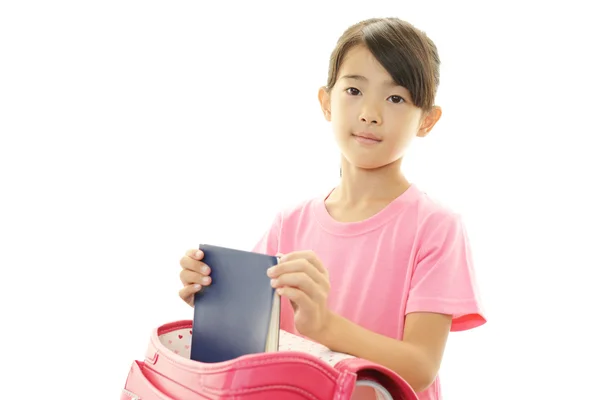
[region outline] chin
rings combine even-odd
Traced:
[[[354,167],[366,170],[374,170],[379,169],[386,166],[390,164],[385,162],[370,160],[355,160],[350,158],[346,158],[349,164],[350,164]]]

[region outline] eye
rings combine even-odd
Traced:
[[[404,102],[405,100],[401,96],[395,95],[393,95],[389,97],[389,98],[392,103],[399,104]]]
[[[349,87],[351,88],[346,89],[346,93],[347,93],[352,96],[356,96],[360,94],[360,91],[357,89],[353,87]]]

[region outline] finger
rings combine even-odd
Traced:
[[[209,275],[211,271],[209,266],[202,262],[194,259],[187,256],[183,256],[180,261],[180,266],[185,269],[186,269],[205,275]]]
[[[197,272],[186,269],[182,269],[180,273],[180,279],[183,285],[186,286],[192,284],[199,284],[203,286],[207,286],[211,284],[212,280],[210,276],[206,276],[202,274],[197,273]]]
[[[180,298],[193,307],[194,303],[194,295],[202,289],[202,286],[197,284],[192,284],[186,286],[179,291],[179,294]]]
[[[293,272],[280,275],[277,279],[272,279],[272,286],[277,288],[284,287],[291,287],[299,289],[312,299],[316,301],[321,301],[324,297],[323,291],[319,285],[303,272]]]
[[[328,277],[316,269],[314,265],[305,259],[295,259],[291,261],[286,261],[271,268],[273,269],[268,274],[269,277],[274,278],[278,278],[285,274],[300,272],[304,273],[320,286],[326,288],[329,286]]]
[[[196,249],[191,249],[187,251],[186,251],[185,255],[196,260],[201,260],[204,256],[204,255],[203,251]]]
[[[316,303],[311,300],[304,292],[296,288],[290,287],[277,288],[277,292],[280,296],[285,297],[296,304],[299,308],[307,310],[315,307]]]
[[[309,261],[318,271],[324,274],[327,274],[327,271],[317,256],[313,251],[298,251],[296,252],[292,252],[282,257],[281,262],[285,262],[293,260],[301,259],[305,259]]]

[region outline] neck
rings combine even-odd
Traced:
[[[354,205],[376,202],[389,202],[402,194],[411,185],[404,176],[401,170],[402,158],[391,164],[375,169],[364,169],[353,166],[344,158],[342,160],[342,174],[339,186],[331,193],[330,199],[334,201]]]

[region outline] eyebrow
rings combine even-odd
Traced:
[[[361,75],[351,74],[347,75],[345,75],[340,78],[341,79],[357,80],[361,81],[368,82],[367,78]],[[401,86],[392,80],[388,80],[384,82],[384,83],[389,86]]]

